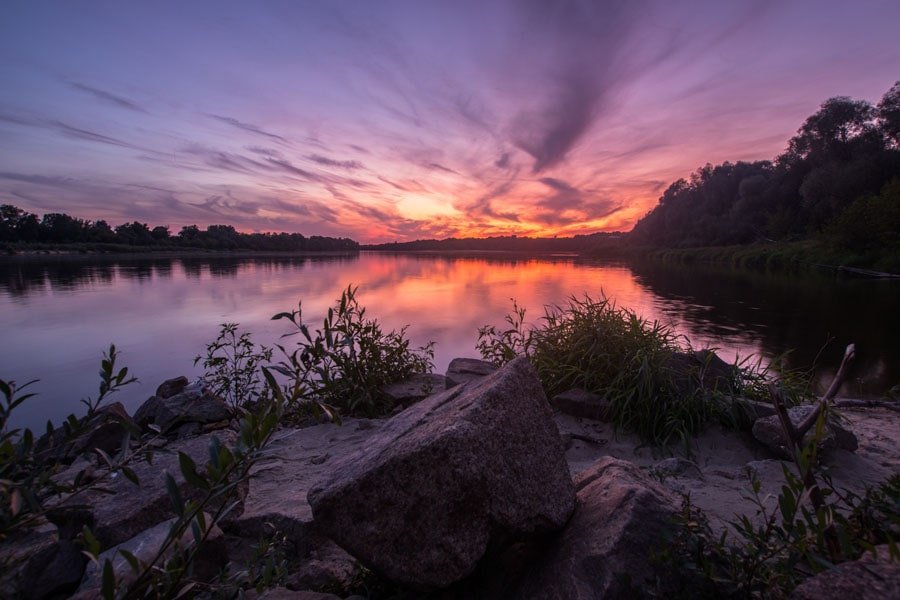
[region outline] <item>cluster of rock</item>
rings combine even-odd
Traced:
[[[213,533],[194,573],[211,576],[228,566],[237,569],[261,537],[276,531],[287,540],[291,568],[284,588],[268,592],[267,598],[337,599],[323,590],[347,593],[369,572],[415,593],[438,593],[435,597],[534,598],[632,598],[671,575],[652,557],[668,543],[680,504],[679,498],[632,463],[604,456],[572,478],[565,454],[567,441],[561,436],[551,409],[589,419],[610,421],[611,407],[602,396],[575,389],[547,400],[533,366],[522,357],[499,369],[483,360],[455,359],[446,375],[424,375],[383,390],[402,410],[386,420],[347,419],[342,426],[327,424],[279,430],[236,498],[238,509]],[[126,419],[170,437],[152,461],[134,464],[140,487],[121,477],[107,485],[115,494],[88,492],[78,511],[62,511],[26,540],[14,540],[0,549],[0,559],[13,557],[20,566],[0,577],[1,597],[46,598],[76,594],[80,599],[98,596],[99,570],[86,562],[74,540],[82,525],[90,525],[108,558],[123,548],[146,560],[155,555],[173,517],[162,473],[171,472],[186,499],[194,493],[180,475],[176,453],[181,452],[204,464],[211,435],[226,444],[234,439],[228,405],[199,386],[180,378],[166,382],[130,418],[120,405],[107,409],[110,426],[103,434],[62,449],[45,439],[46,450],[73,457],[94,446],[113,453]],[[690,366],[703,365],[699,385],[719,385],[732,375],[717,357],[693,355],[677,358]],[[765,429],[765,409],[761,407],[753,432],[777,453],[780,437]],[[660,468],[683,473],[697,466],[684,459],[672,459]],[[131,571],[120,554],[113,566],[121,578]],[[834,433],[836,444],[852,445],[844,433]],[[85,469],[76,461],[62,479]]]

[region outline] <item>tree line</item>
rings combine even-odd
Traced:
[[[652,210],[636,224],[629,237],[633,243],[665,247],[688,247],[742,244],[763,240],[791,240],[819,238],[852,252],[900,252],[900,82],[896,82],[884,95],[878,105],[846,97],[834,97],[824,102],[816,113],[806,119],[783,153],[772,160],[705,165],[686,179],[680,179],[669,186]]]
[[[528,252],[580,252],[594,248],[599,245],[620,239],[624,235],[617,232],[611,233],[602,232],[586,235],[576,235],[572,237],[551,237],[497,236],[485,238],[456,238],[416,240],[411,242],[397,242],[363,246],[363,250],[394,251],[398,252],[433,251],[451,252],[466,251],[505,251]]]
[[[210,225],[203,231],[196,225],[183,226],[178,233],[172,234],[168,226],[152,226],[136,221],[112,227],[104,220],[85,220],[62,213],[47,213],[41,217],[12,205],[0,205],[0,243],[23,245],[39,244],[62,245],[76,244],[97,245],[121,245],[154,248],[190,248],[216,250],[305,251],[357,251],[360,245],[352,239],[315,236],[306,237],[298,233],[242,233],[227,225]]]

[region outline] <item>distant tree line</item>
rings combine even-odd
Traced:
[[[227,225],[210,225],[204,231],[195,225],[184,226],[177,234],[172,234],[168,226],[152,226],[136,221],[112,227],[104,220],[84,220],[61,213],[48,213],[40,217],[11,205],[0,205],[0,243],[65,245],[70,244],[106,244],[158,248],[189,248],[217,250],[306,251],[357,251],[360,245],[352,239],[315,236],[307,237],[297,233],[242,233]]]
[[[483,238],[457,238],[418,240],[410,242],[399,242],[362,246],[363,250],[399,251],[507,251],[538,252],[578,252],[594,248],[601,244],[620,239],[624,234],[603,232],[586,235],[577,235],[573,237],[523,237],[514,235]]]
[[[823,103],[818,111],[807,119],[789,142],[785,152],[771,161],[726,163],[715,166],[707,164],[689,178],[676,181],[663,193],[658,205],[636,224],[629,238],[639,244],[669,247],[687,247],[743,244],[759,240],[792,240],[817,237],[851,251],[900,252],[900,82],[896,82],[877,105],[847,97],[834,97]]]

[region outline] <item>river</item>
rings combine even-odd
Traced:
[[[79,398],[96,395],[100,354],[113,342],[121,352],[121,363],[141,380],[115,396],[133,412],[162,380],[183,374],[194,378],[202,373],[192,362],[224,322],[238,322],[260,343],[273,344],[287,331],[285,321],[271,321],[271,315],[302,305],[308,322],[317,323],[346,286],[357,285],[360,302],[389,329],[409,325],[408,334],[415,345],[434,340],[436,371],[443,372],[454,356],[476,356],[477,329],[484,324],[501,324],[513,298],[528,309],[528,321],[538,320],[544,305],[563,302],[571,295],[605,296],[649,319],[666,322],[697,347],[713,346],[727,360],[754,355],[769,360],[786,352],[789,367],[816,368],[816,377],[826,380],[838,365],[845,344],[855,342],[859,357],[843,393],[852,396],[878,395],[900,382],[900,316],[900,283],[841,277],[829,272],[792,275],[640,263],[628,264],[586,260],[573,256],[530,256],[503,254],[463,256],[362,253],[350,256],[287,257],[117,258],[58,256],[1,259],[0,268],[0,378],[22,382],[39,379],[29,390],[38,394],[18,409],[14,424],[41,428],[49,418],[56,423],[71,412],[80,412]]]

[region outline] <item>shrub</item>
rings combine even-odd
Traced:
[[[763,384],[772,374],[765,368],[745,362],[735,365],[727,381],[703,382],[713,352],[705,354],[706,364],[694,365],[682,358],[687,355],[694,356],[691,348],[668,327],[656,321],[648,321],[604,298],[596,300],[586,295],[583,299],[573,297],[563,306],[546,307],[539,326],[529,327],[525,324],[526,310],[513,301],[513,311],[505,317],[507,328],[485,326],[479,329],[477,347],[483,358],[500,366],[518,355],[527,356],[535,367],[549,397],[573,388],[581,388],[601,395],[611,402],[615,427],[636,432],[647,442],[663,446],[675,441],[686,443],[712,419],[733,426],[740,417],[732,399],[737,392],[752,396],[765,394]],[[803,395],[804,382],[793,373],[789,379],[795,402]]]
[[[429,372],[433,367],[433,343],[414,349],[407,338],[405,327],[398,331],[383,332],[379,321],[366,317],[366,308],[360,305],[356,297],[356,288],[351,286],[344,291],[334,307],[329,308],[321,329],[313,331],[302,320],[302,304],[295,311],[279,313],[273,319],[288,319],[296,330],[282,337],[294,336],[300,338],[295,347],[277,346],[285,358],[271,368],[287,378],[286,395],[293,400],[304,399],[316,401],[339,408],[342,412],[371,416],[388,412],[394,407],[381,390],[385,385],[409,378],[413,374]]]
[[[249,332],[237,333],[238,323],[223,323],[217,339],[206,345],[206,357],[197,356],[194,361],[195,365],[202,360],[205,371],[204,380],[214,394],[221,396],[235,409],[242,407],[259,399],[261,392],[264,389],[260,367],[272,360],[272,350],[263,346],[256,347]]]

